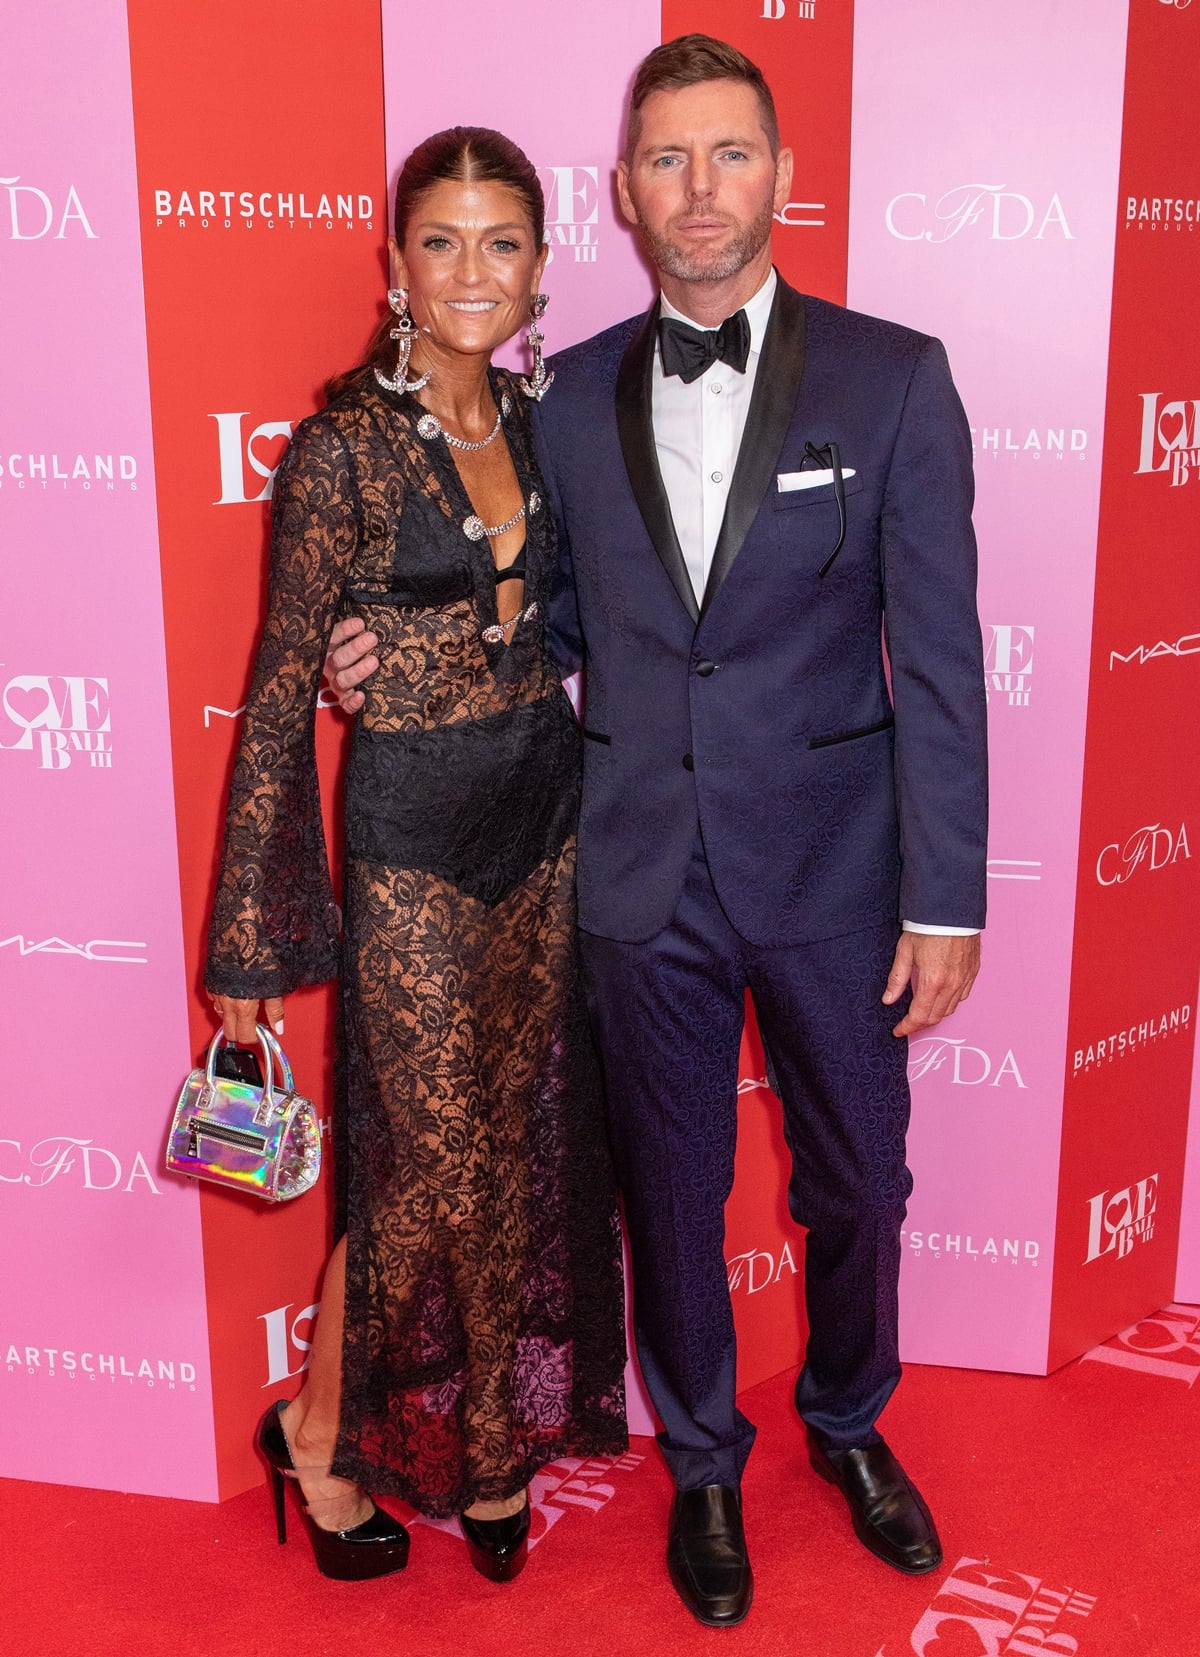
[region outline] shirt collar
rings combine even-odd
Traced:
[[[744,308],[750,328],[751,341],[750,346],[751,354],[758,355],[761,351],[777,286],[777,274],[773,266],[767,279],[751,299],[747,301]],[[674,318],[695,327],[703,326],[674,307],[664,295],[659,293],[660,315]]]

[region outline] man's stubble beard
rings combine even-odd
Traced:
[[[648,254],[657,270],[678,280],[699,283],[726,281],[754,260],[770,240],[773,218],[772,206],[768,203],[759,214],[716,254],[707,255],[702,248],[691,251],[679,247],[668,238],[653,231],[639,215],[638,228]]]

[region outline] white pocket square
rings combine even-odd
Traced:
[[[809,489],[831,484],[834,478],[833,469],[814,469],[801,471],[777,474],[777,492],[788,492]],[[850,467],[842,467],[842,475],[845,480],[856,475],[855,469]]]

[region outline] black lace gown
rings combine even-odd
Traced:
[[[340,1217],[348,1240],[341,1424],[333,1471],[439,1517],[517,1492],[540,1465],[561,1456],[618,1453],[625,1443],[619,1226],[596,1074],[578,980],[573,883],[580,734],[543,639],[555,535],[533,459],[527,408],[509,375],[495,370],[492,383],[527,510],[525,616],[501,643],[484,636],[497,619],[495,570],[489,544],[463,532],[473,510],[444,441],[417,435],[418,406],[367,379],[300,424],[276,477],[269,605],[233,778],[206,978],[209,990],[241,997],[277,995],[340,975],[340,1056],[335,1080]],[[362,615],[381,642],[353,737],[345,795],[344,931],[340,935],[320,819],[314,749],[314,711],[329,633],[338,610]]]

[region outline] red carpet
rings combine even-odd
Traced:
[[[415,1523],[410,1568],[378,1583],[338,1584],[318,1576],[298,1520],[285,1550],[276,1544],[265,1486],[219,1507],[13,1482],[0,1482],[0,1650],[8,1657],[225,1657],[375,1657],[518,1657],[664,1657],[722,1651],[733,1657],[1029,1657],[1193,1657],[1200,1649],[1197,1488],[1200,1477],[1200,1310],[1177,1307],[1047,1379],[911,1367],[883,1423],[889,1440],[921,1484],[939,1521],[947,1563],[930,1577],[907,1579],[872,1559],[853,1538],[841,1497],[809,1472],[785,1374],[741,1399],[760,1432],[745,1485],[747,1526],[758,1586],[750,1617],[734,1631],[705,1631],[684,1612],[668,1583],[662,1559],[669,1484],[652,1442],[638,1439],[624,1464],[553,1470],[558,1487],[540,1492],[539,1539],[524,1573],[513,1585],[492,1586],[470,1568],[458,1537]]]

